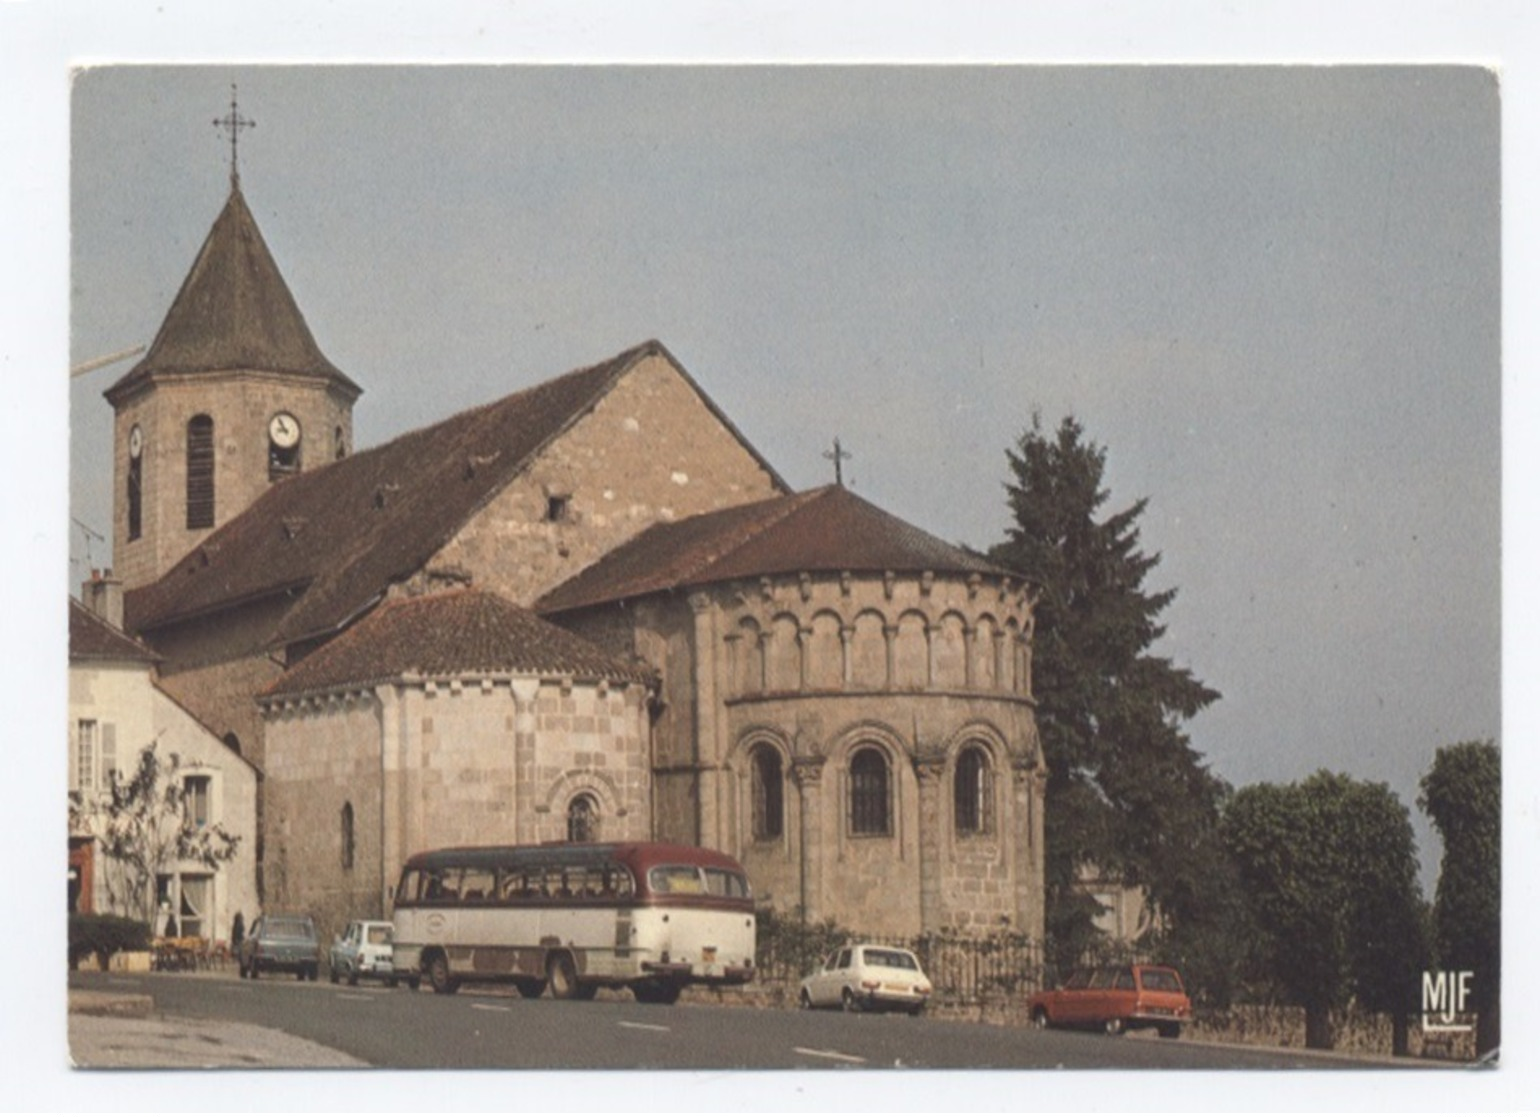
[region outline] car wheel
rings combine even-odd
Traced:
[[[1038,1007],[1033,1012],[1031,1018],[1031,1022],[1034,1027],[1038,1029],[1045,1029],[1050,1025],[1049,1016],[1044,1008]]]
[[[862,1007],[859,1001],[850,989],[847,988],[842,991],[842,1007],[845,1012],[850,1013],[856,1013],[861,1011]]]
[[[334,963],[329,968],[329,982],[336,985],[340,980],[339,969]]]
[[[1174,1039],[1179,1038],[1181,1029],[1180,1024],[1163,1024],[1158,1026],[1158,1033],[1161,1038]]]
[[[1114,1017],[1105,1021],[1104,1028],[1107,1035],[1112,1036],[1118,1036],[1123,1034],[1125,1030],[1125,1022],[1120,1018]]]
[[[303,982],[307,976],[305,969],[302,966],[295,971],[296,980]]]
[[[922,1003],[911,1006],[906,1010],[911,1017],[919,1017],[924,1011],[925,1005]]]
[[[398,985],[398,978],[392,976],[385,979],[385,984],[388,989],[395,989]]]
[[[799,994],[798,1003],[800,1008],[804,1010],[811,1010],[813,1005],[808,989],[802,988]]]
[[[420,987],[420,977],[414,976],[407,980],[408,989],[414,992],[418,991]]]
[[[312,982],[317,982],[319,978],[319,963],[309,965],[307,972],[307,979]]]
[[[240,980],[244,980],[248,978],[248,972],[244,962],[238,961],[238,972]]]
[[[458,989],[459,982],[450,977],[446,957],[441,954],[435,954],[429,963],[427,974],[429,982],[435,993],[447,995],[455,993]]]
[[[359,977],[358,971],[354,968],[349,968],[347,978],[348,985],[355,987],[358,985]]]

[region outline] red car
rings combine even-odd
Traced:
[[[1177,970],[1166,966],[1136,964],[1075,970],[1061,988],[1038,993],[1029,1001],[1028,1012],[1035,1027],[1055,1026],[1100,1028],[1115,1036],[1129,1029],[1154,1028],[1164,1038],[1177,1038],[1183,1023],[1191,1018],[1191,1005]]]

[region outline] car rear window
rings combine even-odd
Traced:
[[[913,956],[904,951],[885,949],[869,949],[864,950],[864,959],[867,965],[896,969],[915,970],[919,969],[917,961]]]
[[[1181,993],[1183,989],[1179,978],[1175,971],[1160,969],[1145,969],[1140,972],[1140,982],[1143,989],[1151,991]]]
[[[265,935],[276,938],[290,938],[303,939],[314,938],[314,933],[308,920],[275,918],[267,920],[264,924],[264,931]]]

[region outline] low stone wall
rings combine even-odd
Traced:
[[[1225,1010],[1199,1010],[1184,1030],[1184,1037],[1202,1041],[1283,1048],[1305,1048],[1305,1011],[1295,1006],[1242,1005]],[[1006,1027],[1029,1027],[1025,997],[1000,997],[967,1002],[943,998],[933,999],[926,1011],[932,1018],[973,1022]],[[764,1009],[795,1007],[798,986],[794,983],[768,982],[722,989],[690,988],[682,996],[683,1003],[734,1005]],[[1338,1016],[1335,1051],[1348,1054],[1391,1056],[1392,1032],[1390,1015],[1351,1011]],[[1413,1019],[1409,1034],[1409,1056],[1468,1063],[1475,1058],[1473,1033],[1423,1034]]]

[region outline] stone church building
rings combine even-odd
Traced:
[[[952,927],[1043,932],[1043,767],[1031,701],[1031,604],[1021,579],[892,516],[838,485],[794,493],[665,347],[655,340],[360,451],[352,443],[352,410],[362,390],[321,353],[233,178],[230,194],[146,355],[105,394],[114,411],[114,554],[125,589],[125,629],[159,656],[159,685],[260,773],[258,854],[264,907],[312,911],[330,932],[348,918],[388,915],[397,868],[412,852],[440,845],[654,837],[719,847],[744,861],[762,903],[866,932],[901,934]]]

